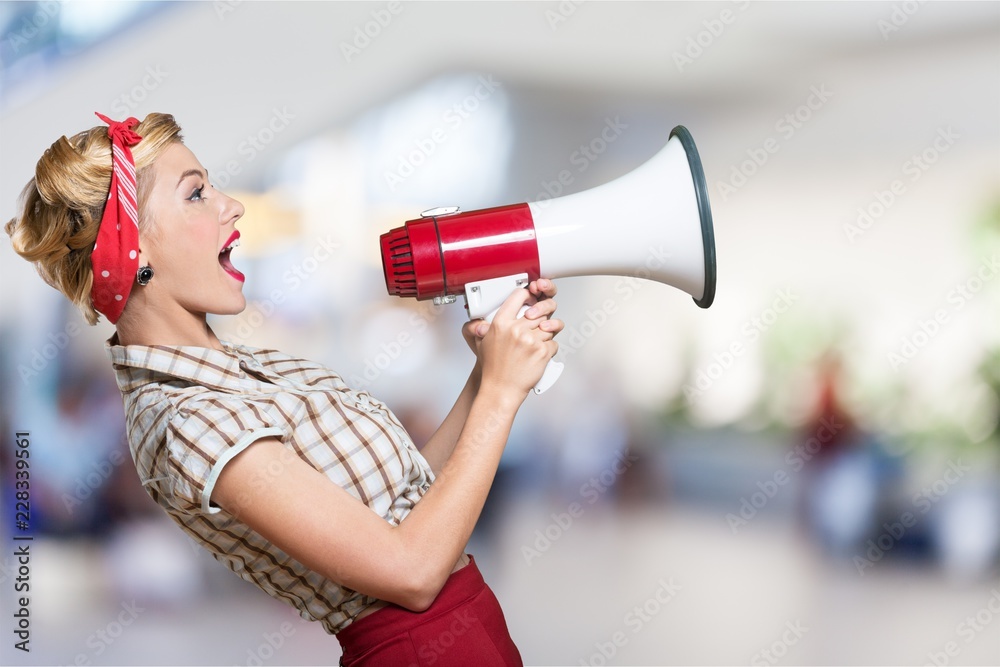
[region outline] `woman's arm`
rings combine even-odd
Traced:
[[[481,370],[478,360],[476,364],[456,402],[440,426],[420,450],[422,454],[428,462],[435,475],[439,474],[456,446],[459,436],[468,418],[474,399],[478,393],[481,380]]]
[[[440,472],[454,449],[463,427],[467,419],[474,399],[479,389],[481,378],[481,363],[479,359],[478,342],[483,336],[479,332],[481,320],[467,322],[463,327],[463,336],[477,357],[476,364],[456,402],[440,426],[420,450],[436,475]],[[555,297],[558,288],[549,280],[543,279],[530,282],[527,290],[539,300]]]
[[[293,454],[276,439],[263,439],[238,455],[224,467],[212,493],[212,501],[234,515],[304,565],[342,585],[416,611],[426,609],[436,597],[466,545],[485,502],[517,410],[559,346],[551,339],[563,323],[546,319],[556,308],[551,300],[534,305],[536,317],[515,318],[525,294],[514,294],[506,300],[479,345],[483,377],[453,451],[430,488],[398,526],[390,525],[361,502]]]

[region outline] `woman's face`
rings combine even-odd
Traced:
[[[237,314],[245,308],[246,301],[242,291],[244,276],[231,265],[228,248],[238,241],[234,223],[245,213],[242,204],[214,189],[208,179],[207,171],[188,148],[180,143],[172,143],[154,162],[154,182],[143,211],[153,218],[140,239],[141,262],[152,267],[156,275],[144,289],[152,291],[149,301],[156,307],[171,309],[175,303],[191,313]]]

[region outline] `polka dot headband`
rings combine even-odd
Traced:
[[[140,122],[135,118],[131,117],[122,122],[114,121],[97,112],[98,117],[109,125],[108,134],[112,143],[112,157],[113,169],[108,199],[102,216],[97,239],[92,254],[93,280],[91,296],[95,309],[106,316],[111,323],[116,323],[122,312],[135,280],[138,267],[138,222],[135,166],[130,147],[137,144],[142,138],[132,130]]]

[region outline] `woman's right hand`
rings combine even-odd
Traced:
[[[488,389],[512,394],[521,402],[540,379],[547,363],[557,352],[559,344],[552,339],[564,326],[560,320],[550,318],[558,306],[553,298],[543,298],[539,301],[528,289],[518,288],[502,304],[491,322],[480,321],[471,324],[480,339],[477,343],[479,358],[482,370],[481,390]],[[538,281],[533,291],[544,297],[555,295],[555,288],[550,281]],[[530,306],[523,317],[518,317],[519,309],[526,304]]]

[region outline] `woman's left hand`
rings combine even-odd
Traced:
[[[479,345],[489,328],[490,324],[483,319],[475,319],[463,324],[462,334],[470,348],[477,357],[477,368],[479,361]],[[532,297],[527,303],[531,305],[545,299],[554,297],[557,292],[557,287],[551,280],[542,278],[531,282],[527,288]],[[550,332],[554,335],[564,328],[560,320],[555,322],[543,322],[538,325],[541,330]],[[529,308],[525,313],[525,317],[532,319],[540,317]]]

